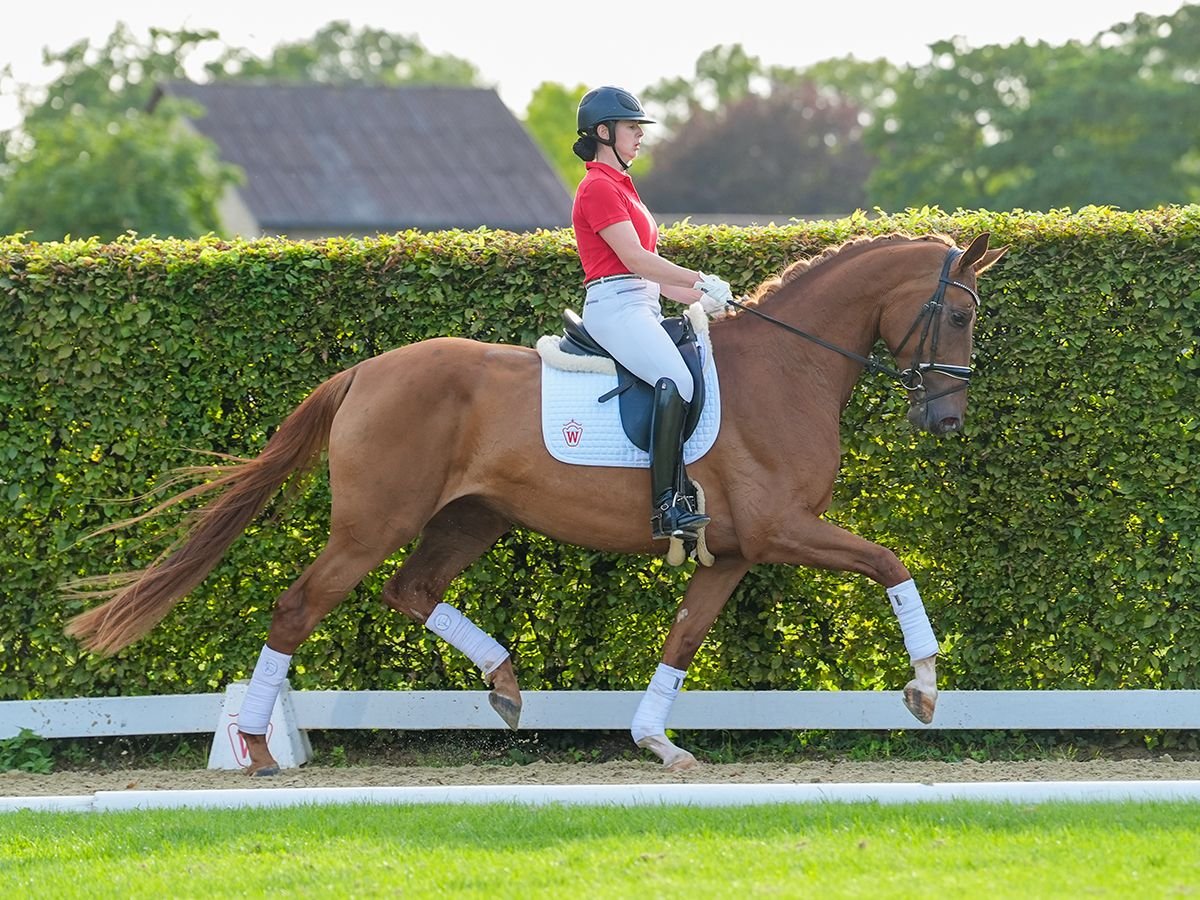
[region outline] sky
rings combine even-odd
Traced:
[[[1073,39],[1087,41],[1114,24],[1131,20],[1139,12],[1168,16],[1187,4],[1182,0],[1009,0],[1003,4],[868,0],[817,3],[782,0],[643,0],[642,4],[551,0],[339,0],[335,5],[269,0],[206,0],[202,3],[171,3],[160,0],[59,0],[49,13],[10,10],[0,31],[0,70],[9,65],[15,82],[43,85],[55,74],[41,65],[43,47],[58,51],[85,37],[101,44],[119,21],[144,37],[150,27],[214,29],[225,43],[265,55],[279,43],[307,39],[332,19],[415,37],[430,51],[468,59],[515,113],[522,115],[533,91],[542,81],[588,85],[615,84],[636,92],[665,78],[693,75],[697,56],[714,46],[739,43],[765,64],[800,68],[825,59],[850,56],[863,60],[885,58],[897,64],[918,65],[930,61],[929,44],[959,35],[971,47],[1036,40],[1058,45]],[[18,120],[10,80],[0,84],[0,129],[12,127]]]

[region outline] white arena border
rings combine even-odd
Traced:
[[[1029,782],[737,784],[474,785],[382,787],[279,788],[99,791],[91,795],[65,796],[0,797],[0,813],[21,810],[69,812],[134,811],[156,809],[244,809],[349,804],[407,805],[427,804],[584,805],[624,807],[665,806],[719,807],[786,804],[851,803],[901,804],[964,801],[1003,803],[1200,801],[1200,781],[1143,780],[1139,781],[1063,781]]]

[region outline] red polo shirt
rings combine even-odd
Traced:
[[[654,219],[641,200],[629,175],[601,162],[586,162],[587,173],[577,188],[574,200],[572,218],[578,251],[583,268],[585,282],[610,275],[629,274],[629,270],[598,232],[620,221],[631,221],[643,247],[652,252],[656,251],[658,231]]]

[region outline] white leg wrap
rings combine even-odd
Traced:
[[[238,728],[242,733],[258,735],[266,734],[274,706],[282,684],[290,667],[291,656],[279,653],[264,645],[238,715]]]
[[[437,605],[426,620],[426,627],[454,647],[462,652],[487,676],[491,675],[510,655],[494,638],[483,631],[453,606],[442,602]]]
[[[923,659],[938,653],[939,647],[926,613],[918,590],[913,579],[909,580],[887,589],[887,594],[900,625],[906,648],[912,661]]]
[[[666,721],[675,700],[680,691],[687,672],[660,663],[655,672],[634,716],[631,728],[631,734],[635,743],[649,736],[665,734]]]

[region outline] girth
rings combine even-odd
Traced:
[[[578,314],[568,308],[563,310],[564,334],[560,342],[560,349],[566,353],[579,356],[599,356],[613,359],[617,374],[617,386],[598,398],[598,402],[605,402],[615,397],[619,398],[620,417],[625,434],[634,445],[645,452],[649,449],[650,422],[654,391],[653,386],[642,380],[627,369],[591,337]],[[680,353],[693,379],[693,396],[685,420],[683,435],[685,441],[695,431],[705,400],[703,362],[694,328],[686,316],[663,318],[662,326]]]

